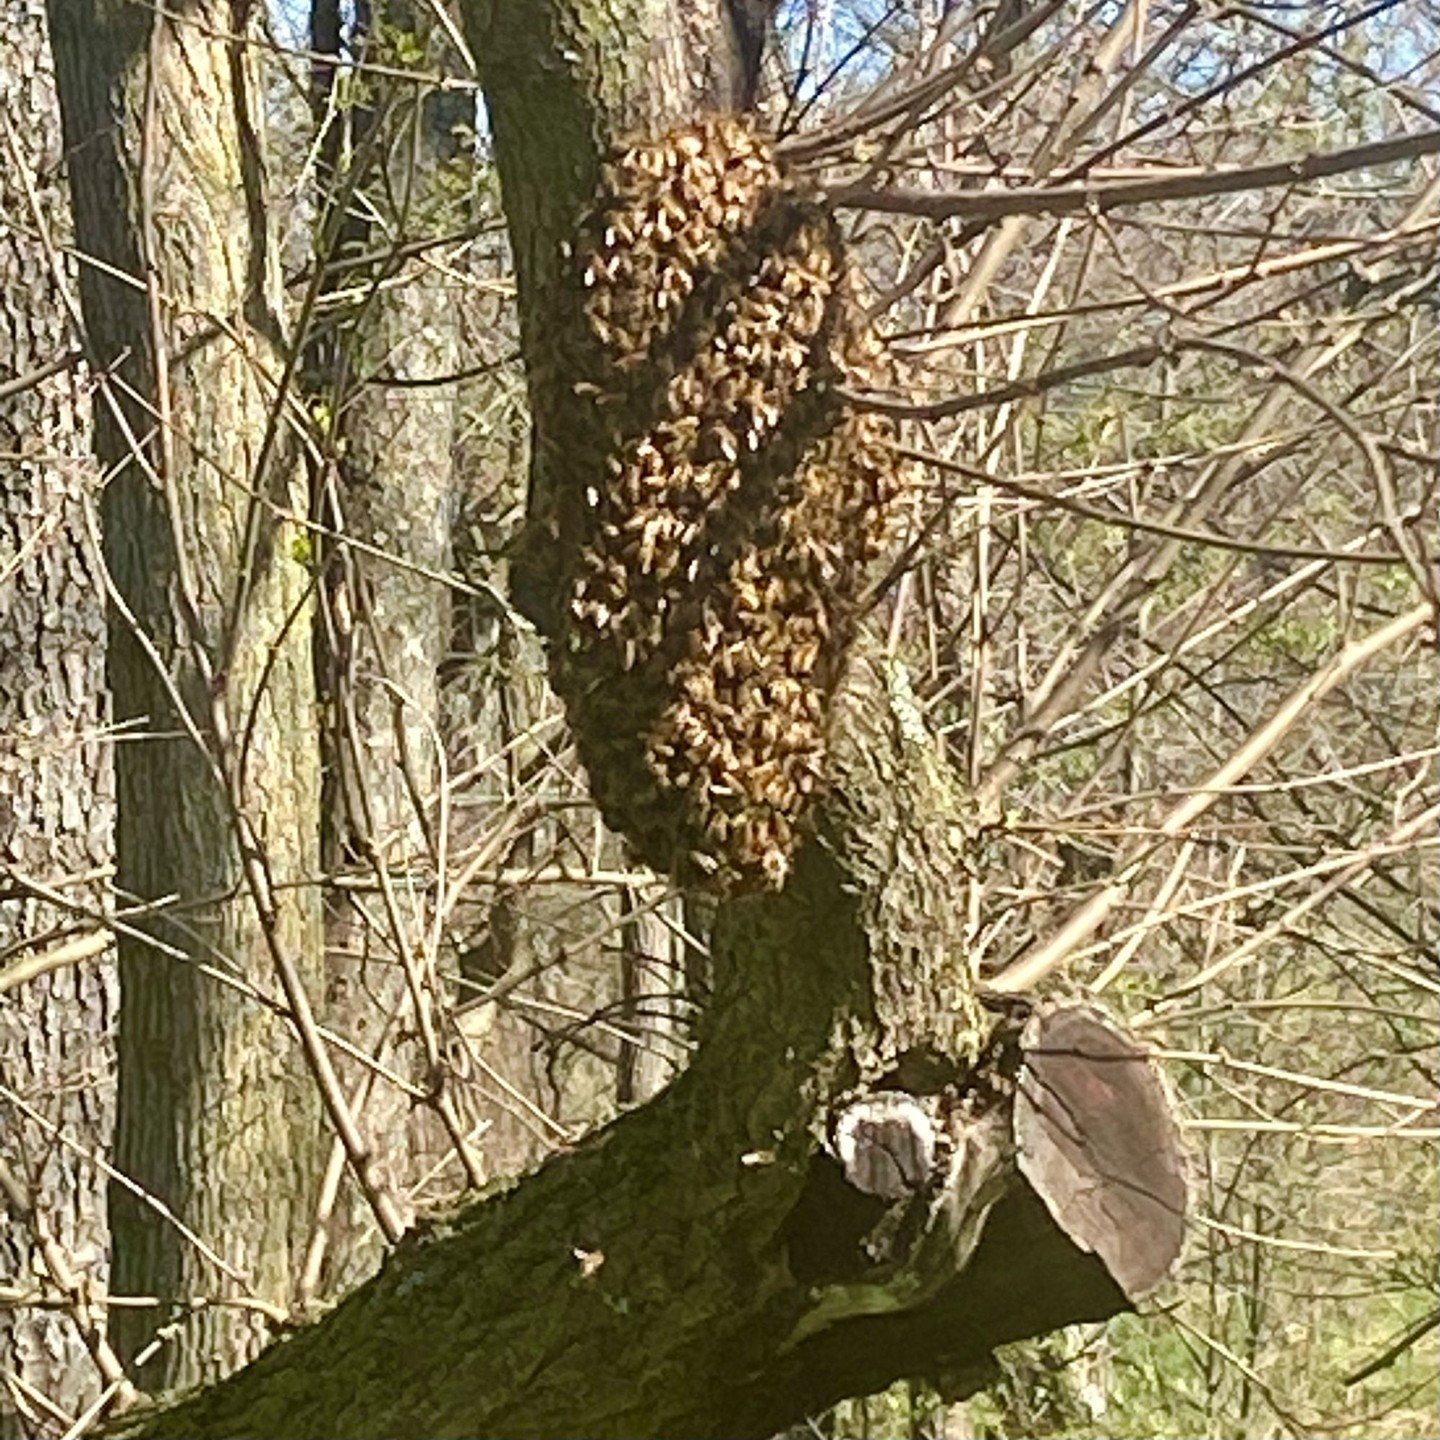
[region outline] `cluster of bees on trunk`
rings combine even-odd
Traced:
[[[880,347],[860,321],[839,231],[823,204],[788,184],[765,137],[742,117],[720,117],[633,144],[606,162],[596,202],[582,224],[571,267],[588,358],[576,389],[597,418],[605,469],[587,486],[555,670],[602,813],[654,867],[725,893],[779,886],[790,870],[803,818],[823,782],[828,706],[852,632],[864,574],[879,548],[901,486],[889,420],[845,406],[836,389],[872,382],[881,367]]]

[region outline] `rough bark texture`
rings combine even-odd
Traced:
[[[381,1273],[319,1324],[276,1347],[243,1372],[167,1411],[132,1417],[117,1432],[137,1436],[701,1436],[731,1439],[772,1434],[812,1410],[904,1375],[930,1378],[957,1395],[980,1384],[993,1345],[1121,1309],[1173,1259],[1181,1231],[1173,1137],[1154,1117],[1166,1108],[1148,1066],[1097,1016],[984,1016],[967,969],[956,889],[975,844],[967,812],[898,670],[860,656],[836,698],[831,796],[783,891],[722,904],[712,938],[715,990],[691,1067],[656,1099],[544,1165],[534,1176],[403,1243]],[[657,4],[551,0],[521,8],[471,5],[471,47],[481,60],[518,268],[537,437],[531,512],[536,534],[563,545],[585,471],[585,421],[551,339],[566,323],[553,282],[560,243],[586,199],[598,147],[636,117]],[[1161,1196],[1147,1220],[1164,1233],[1137,1258],[1110,1216],[1133,1213],[1111,1199],[1135,1191]],[[519,561],[526,598],[543,629],[553,616],[555,574],[538,547]],[[1157,1138],[1154,1161],[1134,1154],[1111,1132],[1137,1110]],[[695,97],[650,92],[648,119],[660,123]],[[1084,1115],[1098,1137],[1062,1145],[1071,1118]],[[1077,1193],[1090,1198],[1078,1221],[1066,1209]]]
[[[28,884],[43,883],[93,915],[108,895],[113,782],[105,731],[104,604],[85,517],[98,503],[97,468],[89,456],[89,410],[72,363],[75,341],[62,300],[60,279],[73,288],[73,269],[55,249],[69,240],[68,208],[59,175],[58,114],[40,3],[0,9],[0,387],[58,364],[57,372],[0,399],[0,1084],[0,1161],[23,1186],[44,1227],[68,1254],[80,1278],[102,1290],[107,1272],[104,1179],[86,1156],[107,1151],[113,1119],[113,1030],[115,983],[110,951],[94,923],[42,902]],[[56,1435],[64,1428],[37,1395],[73,1414],[94,1397],[95,1375],[71,1318],[61,1310],[0,1303],[0,1437]],[[31,1295],[48,1287],[35,1231],[0,1200],[0,1283]],[[45,969],[70,949],[87,957]],[[16,1100],[39,1114],[43,1125],[26,1115]],[[76,1147],[56,1145],[57,1129]]]
[[[242,1373],[165,1413],[134,1416],[115,1433],[151,1437],[388,1436],[765,1436],[847,1395],[878,1389],[901,1375],[930,1379],[951,1395],[967,1394],[985,1382],[992,1346],[1072,1322],[1106,1317],[1130,1303],[1105,1266],[1058,1226],[1049,1203],[1015,1173],[1013,1113],[1003,1078],[1022,1063],[1011,1032],[984,1075],[989,1098],[955,1110],[944,1123],[951,1155],[938,1184],[893,1208],[847,1185],[808,1132],[794,1088],[844,1055],[816,1022],[837,990],[857,992],[864,955],[846,952],[844,933],[854,919],[836,886],[829,915],[774,901],[759,928],[765,949],[810,938],[835,947],[804,970],[773,971],[727,1005],[752,1038],[716,1038],[670,1090],[509,1191],[404,1244],[381,1273],[322,1323],[279,1345]],[[817,850],[808,854],[806,882],[822,895],[839,874]],[[756,980],[756,947],[731,935],[721,948]],[[1146,1106],[1159,1092],[1142,1061],[1124,1088]],[[796,1046],[777,1057],[770,1046],[785,1024]],[[1172,1212],[1165,1227],[1170,1261],[1181,1228]],[[732,919],[746,929],[759,919],[751,901]],[[1151,1183],[1142,1172],[1102,1186]]]
[[[121,379],[97,400],[97,453],[115,472],[105,492],[105,552],[110,571],[153,656],[117,606],[110,631],[109,674],[117,722],[132,733],[118,753],[117,886],[123,902],[176,899],[143,925],[168,951],[128,937],[120,941],[119,1091],[115,1162],[210,1245],[225,1268],[204,1257],[165,1217],[123,1188],[111,1193],[115,1290],[167,1298],[257,1295],[283,1305],[296,1275],[312,1204],[319,1132],[317,1092],[276,1015],[198,969],[209,965],[277,993],[258,908],[247,891],[230,803],[243,794],[275,885],[272,942],[317,987],[321,954],[317,895],[300,881],[316,874],[317,769],[306,554],[299,533],[272,508],[305,509],[286,424],[271,424],[278,373],[275,270],[268,241],[253,50],[223,38],[246,26],[244,6],[196,2],[160,19],[149,4],[53,0],[50,19],[78,244],[101,264],[82,267],[82,297],[91,363]],[[203,1307],[141,1376],[150,1385],[207,1379],[246,1358],[263,1339],[253,1312]],[[133,1357],[170,1316],[164,1309],[118,1311],[113,1326],[122,1353]],[[204,736],[204,749],[188,735],[170,688]],[[206,752],[224,750],[221,779]]]
[[[1109,1270],[1056,1225],[1046,1201],[1016,1173],[1013,1098],[1020,1059],[1013,1025],[974,1070],[935,1043],[919,1053],[916,1040],[935,1035],[923,978],[908,987],[894,970],[903,953],[927,969],[908,937],[918,917],[907,912],[904,936],[889,929],[896,918],[852,893],[857,851],[841,835],[803,851],[795,880],[780,897],[737,902],[722,910],[714,940],[718,987],[707,1033],[692,1067],[664,1093],[511,1189],[404,1243],[379,1275],[317,1326],[296,1335],[232,1378],[164,1413],[132,1416],[116,1433],[148,1437],[389,1436],[764,1436],[842,1396],[876,1388],[901,1375],[928,1377],[959,1394],[980,1384],[991,1346],[1075,1320],[1102,1318],[1129,1304]],[[819,1137],[872,1076],[933,1112],[946,1158],[911,1197],[888,1206],[846,1184]],[[857,755],[897,757],[902,746],[881,695],[860,684],[848,720]],[[875,801],[864,849],[894,854],[911,817],[893,803]],[[1155,1099],[1143,1062],[1126,1093]],[[1167,1261],[1179,1239],[1178,1215],[1169,1215]],[[1112,1182],[1153,1186],[1145,1173]]]

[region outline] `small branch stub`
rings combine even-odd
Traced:
[[[851,1104],[837,1117],[833,1127],[832,1147],[849,1184],[861,1192],[891,1202],[917,1193],[928,1183],[934,1164],[936,1141],[934,1124],[919,1103],[905,1094],[878,1095]]]
[[[839,1396],[882,1387],[898,1375],[923,1376],[957,1399],[986,1384],[997,1348],[1075,1323],[1102,1321],[1125,1311],[1169,1274],[1183,1240],[1186,1198],[1181,1149],[1164,1090],[1142,1047],[1092,1008],[1068,1004],[1012,1009],[976,1065],[923,1097],[887,1089],[845,1102],[830,1122],[828,1144],[787,1232],[789,1266],[811,1298],[789,1341],[795,1375],[816,1409]]]

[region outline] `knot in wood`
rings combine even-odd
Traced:
[[[904,1093],[874,1095],[849,1104],[834,1120],[829,1144],[849,1183],[860,1192],[893,1203],[925,1189],[935,1165],[936,1133],[932,1119],[919,1102]]]

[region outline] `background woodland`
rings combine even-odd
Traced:
[[[639,866],[598,818],[533,626],[509,588],[533,456],[515,256],[487,98],[508,53],[506,5],[315,0],[308,14],[206,0],[152,7],[0,0],[0,1437],[82,1436],[134,1393],[215,1381],[358,1285],[415,1221],[507,1184],[667,1087],[716,1013],[715,902]],[[1178,1272],[1141,1313],[1012,1347],[988,1387],[954,1404],[916,1378],[796,1421],[795,1436],[1406,1437],[1435,1431],[1437,1122],[1436,581],[1440,15],[1427,0],[1272,4],[786,0],[768,37],[758,105],[789,167],[831,198],[889,360],[886,387],[856,398],[895,417],[915,486],[866,602],[864,652],[903,676],[973,827],[946,894],[970,980],[1097,1000],[1154,1050],[1190,1154],[1191,1231]],[[714,0],[673,6],[692,48],[723,69]],[[114,158],[67,144],[120,95]]]

